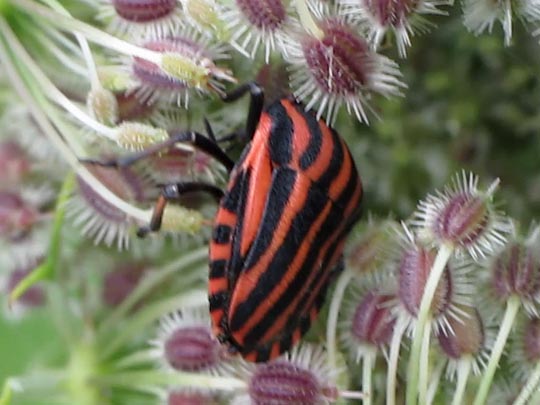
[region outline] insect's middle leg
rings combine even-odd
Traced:
[[[137,237],[145,237],[148,233],[157,231],[161,228],[164,211],[168,202],[174,201],[178,201],[182,195],[192,192],[204,192],[209,194],[215,198],[218,202],[223,196],[223,191],[214,185],[200,182],[184,182],[180,183],[164,185],[161,194],[156,202],[149,225],[148,226],[140,227],[137,232]]]

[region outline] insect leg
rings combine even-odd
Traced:
[[[262,88],[255,82],[249,82],[242,85],[228,93],[221,99],[226,102],[234,102],[245,94],[249,92],[250,96],[250,103],[247,121],[246,120],[245,136],[248,140],[252,139],[260,119],[264,104],[264,93]]]
[[[190,192],[205,192],[211,194],[218,202],[223,196],[223,191],[219,188],[211,184],[196,182],[183,182],[181,183],[165,185],[155,205],[150,223],[146,226],[139,228],[137,232],[137,237],[143,237],[150,232],[154,232],[159,230],[161,226],[165,208],[168,202],[172,201],[176,201],[183,195]]]
[[[153,145],[139,152],[108,160],[103,160],[82,159],[81,162],[99,165],[99,166],[112,167],[116,168],[129,166],[140,160],[159,153],[164,150],[178,143],[188,143],[208,154],[220,162],[226,167],[228,171],[232,170],[234,163],[219,146],[216,142],[196,132],[190,131],[175,133],[170,134],[170,138],[162,142]]]

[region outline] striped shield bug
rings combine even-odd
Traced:
[[[219,200],[209,250],[209,304],[214,333],[220,341],[249,361],[261,362],[274,358],[287,351],[307,332],[322,306],[329,284],[342,267],[342,254],[346,236],[360,216],[362,186],[353,158],[343,139],[321,119],[292,99],[282,98],[263,108],[264,100],[262,89],[256,83],[248,83],[225,96],[223,101],[233,101],[248,93],[252,96],[244,135],[249,141],[236,164],[224,153],[209,128],[210,138],[194,132],[172,134],[169,140],[137,154],[109,162],[99,162],[109,166],[123,166],[179,142],[188,142],[219,160],[231,173],[225,192],[212,184],[188,182],[164,186],[149,226],[139,230],[140,235],[159,229],[165,205],[169,200],[177,200],[181,194],[192,191],[207,191]]]

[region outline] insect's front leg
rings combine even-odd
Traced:
[[[249,82],[242,85],[228,93],[221,99],[226,102],[233,102],[240,98],[248,92],[250,95],[250,103],[248,117],[246,121],[245,136],[248,141],[252,139],[260,119],[263,110],[264,102],[264,92],[261,86],[255,82]]]
[[[170,138],[162,142],[153,145],[141,151],[126,155],[113,159],[105,160],[81,159],[80,161],[84,163],[93,164],[106,167],[112,167],[117,168],[129,166],[139,161],[159,153],[179,143],[185,143],[189,144],[213,157],[224,165],[228,171],[232,170],[234,163],[221,148],[216,142],[196,132],[190,131],[175,133],[170,134]]]

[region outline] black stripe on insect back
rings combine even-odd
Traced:
[[[331,159],[327,168],[323,174],[316,182],[317,185],[324,190],[328,190],[330,186],[333,181],[338,175],[342,166],[344,158],[344,149],[341,142],[339,135],[332,129],[331,130],[333,147],[332,152]]]
[[[305,170],[315,162],[321,150],[322,142],[322,134],[319,122],[312,112],[305,111],[304,106],[300,104],[295,104],[296,109],[304,118],[309,129],[310,140],[307,148],[301,156],[299,161],[301,170]]]
[[[260,223],[258,232],[244,263],[244,268],[246,271],[255,266],[270,245],[276,228],[279,224],[293,188],[297,177],[297,173],[291,169],[283,168],[278,168],[273,171],[271,185],[268,194],[267,201],[272,201],[275,203],[267,205]]]
[[[230,242],[230,241],[232,230],[230,226],[221,224],[219,224],[213,228],[212,241],[218,244],[226,244]]]
[[[210,311],[213,311],[219,309],[223,309],[228,302],[229,298],[229,292],[225,291],[222,291],[209,296],[209,305]]]
[[[359,185],[359,181],[356,170],[354,169],[345,187],[325,219],[311,244],[310,249],[302,266],[296,277],[293,281],[282,294],[270,311],[258,322],[245,337],[245,342],[254,342],[260,339],[272,324],[273,320],[277,318],[291,303],[305,284],[316,262],[317,257],[321,248],[329,238],[334,237],[336,238],[332,244],[327,250],[321,271],[330,271],[328,261],[332,256],[340,241],[346,236],[351,225],[347,224],[346,228],[341,230],[340,235],[333,235],[338,231],[339,227],[346,219],[344,218],[345,208]],[[300,315],[309,309],[302,308],[306,301],[301,299],[293,313]],[[308,295],[312,293],[321,275],[313,278],[312,285],[306,290]],[[322,303],[324,296],[320,291],[317,299]],[[317,185],[313,185],[311,189],[317,189]],[[328,285],[323,285],[322,290],[326,289]],[[323,202],[329,201],[324,197]],[[321,207],[318,212],[322,211]]]
[[[224,277],[226,274],[227,260],[223,259],[218,259],[220,260],[215,260],[210,262],[209,267],[209,277],[212,279],[216,279]]]
[[[291,119],[286,110],[280,102],[275,102],[267,109],[267,113],[270,117],[272,123],[269,136],[269,151],[271,160],[278,165],[286,165],[290,163],[292,159],[292,143],[294,127]]]
[[[285,237],[265,272],[261,276],[246,300],[237,306],[230,322],[230,326],[233,331],[240,329],[253,312],[253,308],[259,307],[262,301],[266,300],[268,295],[282,280],[289,269],[288,267],[298,252],[298,248],[304,240],[310,230],[313,223],[329,200],[317,187],[311,187],[308,192],[307,202],[297,214],[292,221],[289,231]],[[299,274],[295,280],[303,279],[308,276],[304,274]],[[251,331],[250,336],[253,334],[259,337],[258,331]],[[273,318],[265,317],[267,323],[272,321]],[[295,288],[301,288],[302,283]],[[277,314],[281,313],[283,309],[280,309]],[[248,339],[252,342],[256,340]]]
[[[239,202],[242,196],[241,193],[246,191],[242,189],[242,182],[244,177],[244,173],[240,172],[237,176],[234,177],[234,182],[232,186],[227,190],[220,203],[221,207],[231,212],[236,212]]]
[[[299,293],[304,287],[315,267],[319,252],[324,243],[329,237],[333,235],[342,220],[342,210],[337,207],[326,198],[322,202],[332,204],[332,208],[316,235],[310,247],[309,251],[296,276],[269,311],[249,332],[245,337],[246,344],[260,340],[265,333],[272,325],[274,320],[278,318],[292,303]],[[297,311],[292,312],[298,316],[307,315],[302,314]],[[275,284],[268,286],[272,290]],[[308,291],[308,295],[314,292],[315,291]],[[316,271],[326,270],[321,268]],[[314,278],[318,279],[320,275]],[[322,206],[319,211],[322,211]]]
[[[236,205],[234,210],[237,215],[237,220],[232,237],[232,243],[231,256],[229,260],[228,272],[227,273],[229,285],[234,286],[239,275],[243,267],[244,259],[241,254],[241,247],[243,227],[245,216],[245,210],[248,191],[251,174],[251,169],[248,168],[244,171],[239,172],[237,177],[238,193],[238,197],[236,200]]]

